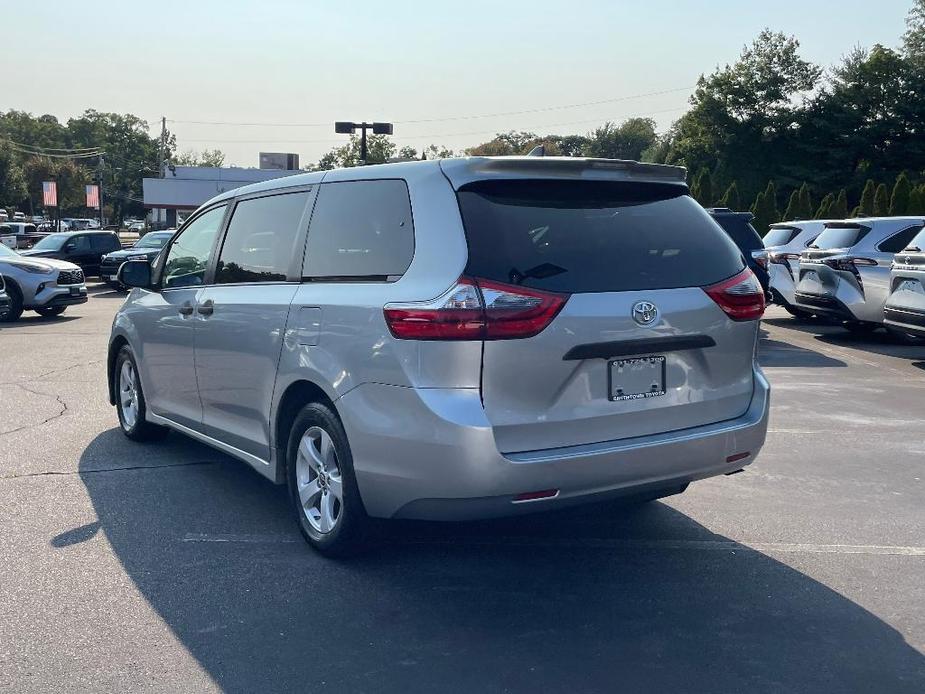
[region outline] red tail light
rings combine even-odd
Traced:
[[[763,249],[750,252],[753,259],[758,265],[764,269],[768,269],[769,263],[769,255],[767,251]]]
[[[385,319],[393,336],[400,339],[433,340],[488,340],[525,338],[533,336],[545,329],[566,303],[568,296],[485,280],[462,277],[457,283],[441,296],[431,301],[385,305],[384,310]]]
[[[704,290],[731,319],[738,321],[746,321],[759,319],[763,314],[765,307],[765,300],[764,293],[758,281],[750,269],[747,268],[733,277],[716,284],[704,288]]]

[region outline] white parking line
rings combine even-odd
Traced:
[[[823,554],[889,555],[925,557],[925,547],[915,546],[829,544],[805,543],[771,543],[759,542],[743,543],[732,540],[648,540],[594,538],[555,538],[503,537],[480,538],[472,537],[448,537],[444,538],[413,538],[392,540],[398,544],[445,545],[558,548],[590,548],[660,550],[741,551]],[[251,534],[203,534],[189,533],[182,538],[182,542],[201,543],[288,544],[301,542],[300,538],[287,535]]]

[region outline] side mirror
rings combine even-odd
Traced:
[[[70,242],[65,245],[64,250],[67,252],[74,251],[76,248],[76,244],[72,242]]]
[[[147,260],[130,260],[121,265],[117,274],[119,282],[128,287],[150,288],[151,284],[151,269]]]

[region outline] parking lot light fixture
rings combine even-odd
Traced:
[[[393,123],[379,122],[368,123],[364,121],[359,123],[342,121],[340,122],[335,122],[335,132],[339,134],[354,134],[358,128],[361,132],[361,139],[360,166],[365,165],[368,153],[367,148],[367,130],[372,130],[373,134],[389,135],[393,134]]]

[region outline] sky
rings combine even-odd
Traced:
[[[158,133],[164,116],[180,150],[220,148],[230,165],[257,166],[260,151],[297,152],[304,167],[347,138],[333,133],[334,120],[394,121],[396,144],[419,148],[432,144],[459,149],[489,140],[497,132],[525,129],[539,134],[587,132],[607,120],[618,122],[634,116],[653,117],[662,131],[683,113],[697,77],[734,60],[765,26],[798,37],[803,58],[831,67],[854,46],[898,45],[911,0],[848,1],[782,0],[761,3],[726,0],[559,0],[373,1],[325,2],[314,0],[109,2],[0,0],[5,33],[0,55],[0,108],[52,114],[65,121],[89,108],[139,115]]]

